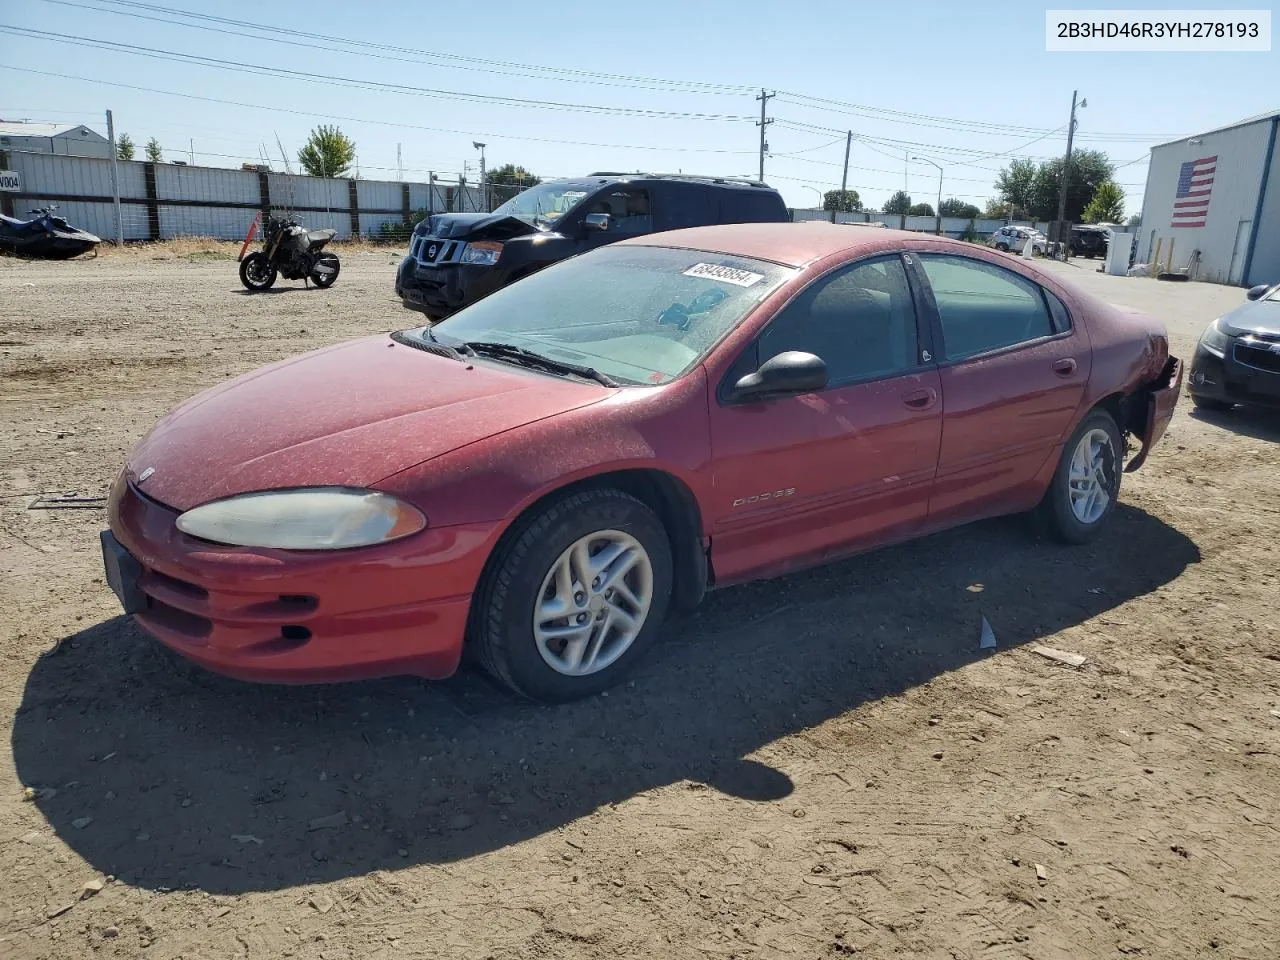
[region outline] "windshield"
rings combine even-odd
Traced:
[[[627,246],[603,248],[557,264],[494,293],[430,328],[442,343],[495,342],[513,345],[564,362],[590,367],[623,384],[655,385],[669,382],[692,368],[767,295],[795,273],[793,269],[754,259],[667,248]]]
[[[588,194],[587,190],[562,181],[537,185],[519,194],[495,209],[493,213],[511,216],[526,220],[542,228],[551,225]]]

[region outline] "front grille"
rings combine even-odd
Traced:
[[[461,242],[426,236],[417,238],[415,242],[414,257],[421,265],[437,265],[456,262],[461,256],[462,250],[465,244]]]
[[[1237,343],[1234,348],[1234,359],[1242,365],[1272,373],[1280,373],[1280,353],[1273,352],[1270,348],[1243,343]]]

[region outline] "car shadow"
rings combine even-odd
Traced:
[[[1190,414],[1192,418],[1240,435],[1273,443],[1280,443],[1280,410],[1246,406],[1238,406],[1226,411],[1212,411],[1194,407]]]
[[[513,702],[472,672],[436,684],[404,679],[321,687],[256,687],[181,668],[122,616],[73,634],[35,662],[13,724],[13,754],[21,782],[40,791],[35,802],[59,837],[95,869],[141,887],[240,893],[343,878],[414,863],[445,863],[518,843],[656,787],[688,781],[761,803],[778,802],[794,789],[786,773],[750,758],[760,747],[875,700],[890,697],[989,655],[977,649],[982,615],[991,623],[1002,651],[1051,635],[1165,585],[1200,558],[1194,543],[1155,517],[1123,505],[1097,542],[1073,549],[1033,540],[1021,518],[990,521],[779,579],[713,592],[695,613],[669,623],[666,636],[630,680],[607,695],[556,708]]]
[[[293,286],[284,286],[276,287],[274,286],[266,290],[252,291],[244,288],[236,289],[233,288],[231,292],[244,296],[253,296],[276,295],[298,292],[317,291],[323,289],[312,286],[305,286],[301,287]]]

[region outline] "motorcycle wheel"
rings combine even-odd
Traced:
[[[277,278],[277,270],[268,260],[264,252],[256,252],[246,257],[241,263],[239,269],[239,274],[242,284],[248,289],[255,292],[268,290],[273,286]]]
[[[331,254],[322,254],[317,258],[310,275],[311,282],[317,287],[323,289],[332,286],[338,277],[340,269],[340,261],[337,255]],[[322,265],[330,269],[332,273],[320,273],[315,269]]]

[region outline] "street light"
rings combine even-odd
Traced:
[[[934,166],[939,170],[939,178],[937,207],[935,212],[937,219],[937,226],[936,233],[940,235],[941,231],[941,211],[942,193],[943,167],[935,162],[927,158],[917,156],[913,156],[912,159],[918,161],[925,162]]]
[[[486,144],[481,142],[473,141],[473,147],[480,151],[480,180],[485,211],[488,212],[491,206],[489,191],[489,187],[487,183],[486,177],[485,156],[484,151]]]
[[[818,195],[819,201],[816,209],[821,210],[825,196],[822,191],[817,188],[810,185],[803,185],[808,189],[814,190],[817,195]]]

